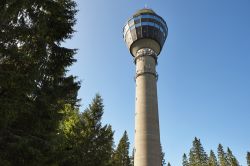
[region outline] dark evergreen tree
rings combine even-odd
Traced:
[[[130,156],[130,160],[131,166],[134,166],[134,153],[135,149],[133,147],[131,158]]]
[[[209,163],[209,166],[219,166],[217,159],[213,151],[211,149],[209,159],[208,161]]]
[[[200,140],[195,137],[194,141],[193,142],[193,146],[190,151],[189,158],[189,166],[207,166],[208,164],[208,157],[206,153],[203,148],[201,143]]]
[[[170,162],[168,162],[167,166],[171,166]]]
[[[229,163],[228,162],[226,153],[225,153],[222,145],[220,143],[218,146],[218,154],[219,162],[220,166],[229,166]]]
[[[189,166],[194,166],[195,162],[196,164],[196,160],[194,154],[195,153],[190,152],[192,151],[190,149],[189,156]]]
[[[231,150],[230,149],[229,147],[227,150],[227,155],[226,153],[227,157],[227,161],[229,164],[229,166],[239,166],[239,163],[235,156],[233,154]]]
[[[188,159],[185,153],[184,152],[182,164],[184,166],[189,166]]]
[[[127,132],[125,131],[122,137],[119,142],[118,146],[114,153],[113,158],[113,165],[116,166],[131,166],[131,163],[129,155],[129,146],[130,144],[128,138]]]
[[[112,129],[110,125],[102,125],[101,121],[102,119],[104,108],[102,99],[100,95],[96,95],[96,96],[93,100],[91,105],[79,116],[79,120],[75,120],[77,123],[74,125],[70,125],[72,130],[68,135],[66,145],[62,151],[66,152],[62,155],[65,156],[61,161],[60,165],[66,166],[70,165],[79,166],[85,165],[90,166],[107,166],[111,165],[111,157],[113,149],[113,133]]]
[[[248,166],[250,166],[250,152],[247,152],[247,162]]]
[[[190,151],[189,156],[189,158],[188,159],[185,153],[183,156],[183,160],[182,165],[185,166],[240,166],[238,161],[229,148],[227,149],[227,153],[224,152],[223,147],[221,144],[219,144],[218,149],[218,154],[219,162],[216,157],[216,156],[212,150],[211,149],[210,154],[208,158],[201,144],[199,139],[195,138],[195,139],[193,142],[193,146]],[[247,158],[249,164],[250,162],[250,154],[248,151]]]
[[[16,165],[20,166],[25,165],[48,165],[56,163],[54,156],[57,145],[57,133],[58,125],[64,115],[60,111],[67,103],[73,107],[77,105],[77,92],[79,88],[79,83],[75,81],[74,77],[70,75],[66,75],[67,68],[75,61],[73,57],[76,50],[67,48],[61,46],[61,42],[69,39],[74,31],[73,26],[75,23],[76,3],[72,0],[56,0],[52,1],[46,0],[1,0],[0,5],[0,103],[0,165]]]
[[[161,154],[161,166],[162,166],[166,165],[165,157],[165,153],[164,153],[161,145],[160,144]]]

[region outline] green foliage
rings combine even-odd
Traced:
[[[131,157],[130,158],[130,162],[131,164],[129,165],[134,166],[134,157],[135,149],[133,148]]]
[[[57,143],[58,145],[56,151],[57,152],[55,155],[57,159],[57,164],[60,165],[77,165],[77,163],[75,161],[77,157],[78,154],[73,150],[75,150],[73,142],[75,142],[77,141],[76,136],[75,129],[76,131],[77,126],[80,122],[80,115],[79,110],[69,105],[65,105],[65,107],[59,112],[65,115],[63,119],[60,121],[57,136]],[[70,162],[68,161],[71,160]]]
[[[187,160],[187,156],[184,152],[182,164],[184,166],[189,166],[188,159]]]
[[[224,152],[223,147],[220,143],[218,146],[218,154],[219,162],[216,157],[216,156],[212,150],[211,149],[210,154],[208,158],[201,144],[199,139],[195,138],[195,139],[193,142],[193,146],[190,151],[189,155],[189,159],[184,152],[182,165],[185,166],[240,166],[238,161],[230,149],[230,148],[227,149],[227,153]],[[249,164],[250,158],[250,154],[248,153],[247,159]]]
[[[229,164],[229,166],[239,166],[239,164],[235,156],[233,155],[231,150],[230,149],[229,147],[227,150],[227,160]]]
[[[189,156],[190,156],[189,159],[189,166],[207,166],[208,164],[208,158],[206,153],[203,148],[201,143],[200,140],[195,137],[194,141],[193,142],[193,146],[190,151]]]
[[[208,161],[209,166],[219,166],[218,163],[217,159],[213,151],[211,149],[210,154]]]
[[[0,155],[0,163],[4,165],[16,165],[20,166],[25,165],[51,165],[56,163],[54,156],[58,138],[57,133],[59,123],[64,116],[60,111],[67,104],[72,105],[74,108],[77,104],[77,92],[79,88],[79,83],[75,81],[74,77],[70,75],[66,75],[66,68],[70,66],[75,61],[73,57],[76,50],[62,47],[60,44],[63,40],[69,39],[74,31],[73,26],[75,23],[76,4],[71,0],[58,0],[54,1],[34,0],[2,0],[0,3],[0,92]]]
[[[112,158],[113,162],[113,166],[131,166],[131,163],[129,155],[129,143],[130,145],[128,138],[127,132],[125,131],[122,137],[119,142],[118,146],[114,153]]]
[[[167,166],[171,166],[172,165],[168,162]]]
[[[225,153],[222,145],[220,143],[218,146],[218,154],[219,162],[220,166],[229,166],[229,163],[228,162],[226,153]]]
[[[247,152],[247,156],[246,159],[247,157],[247,162],[248,166],[250,166],[250,152]]]
[[[77,166],[81,166],[83,163],[88,166],[106,166],[110,165],[112,150],[113,152],[113,133],[112,129],[110,125],[102,125],[101,121],[102,119],[104,108],[102,99],[100,95],[96,95],[91,104],[83,113],[79,114],[76,110],[75,114],[70,111],[72,115],[68,118],[62,121],[63,124],[61,128],[61,134],[65,135],[65,139],[61,149],[62,153],[57,157],[61,159],[60,165],[65,166],[72,165]]]
[[[161,166],[162,166],[166,165],[165,157],[165,153],[164,153],[161,145],[160,144],[161,154]]]
[[[80,120],[80,114],[78,109],[76,109],[70,105],[68,104],[66,104],[62,110],[61,109],[60,113],[64,114],[64,118],[60,121],[59,126],[59,134],[63,136],[67,139],[75,135],[74,130],[79,122]]]

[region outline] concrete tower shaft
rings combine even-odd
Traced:
[[[156,70],[157,58],[161,51],[167,37],[168,32],[168,28],[166,23],[163,18],[156,14],[153,10],[149,9],[141,9],[134,14],[126,23],[123,29],[123,37],[128,48],[135,60],[136,68],[136,74],[135,78],[136,82],[136,87],[135,130],[135,142],[134,165],[137,166],[161,166],[160,136],[159,125],[158,112],[157,89],[157,75]]]
[[[157,74],[155,68],[157,61],[157,55],[152,49],[147,48],[139,49],[135,57],[136,69],[136,99],[135,134],[135,143],[134,166],[161,166],[160,137],[159,127],[158,112],[157,89],[156,80],[157,82]]]

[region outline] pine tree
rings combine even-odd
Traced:
[[[248,166],[250,166],[250,152],[247,152],[247,162]]]
[[[190,151],[189,158],[189,166],[207,166],[208,164],[208,158],[206,153],[203,148],[201,143],[200,140],[195,137],[194,141],[193,142],[193,146]]]
[[[114,153],[113,158],[113,165],[116,166],[132,166],[130,165],[131,163],[129,155],[129,143],[130,145],[128,138],[127,132],[125,131],[122,137],[119,142],[118,146]]]
[[[168,162],[167,166],[171,166],[170,162]]]
[[[189,166],[188,160],[186,154],[184,152],[182,164],[184,166]]]
[[[209,158],[208,163],[209,161],[209,166],[219,166],[218,163],[217,159],[213,151],[211,149]]]
[[[229,166],[239,166],[239,163],[235,156],[233,155],[231,150],[230,149],[229,147],[227,150],[227,155],[226,153],[227,157],[227,160],[229,164]]]
[[[223,147],[220,143],[218,146],[218,154],[219,162],[220,166],[229,166],[229,163],[228,163],[226,154],[223,149]]]
[[[77,50],[66,48],[61,46],[61,42],[69,39],[74,31],[72,26],[75,24],[76,4],[71,0],[50,1],[36,0],[3,0],[0,4],[0,83],[0,145],[5,145],[0,147],[0,165],[16,165],[20,166],[25,165],[48,165],[56,162],[53,157],[57,144],[57,133],[58,125],[64,115],[59,111],[67,104],[77,107],[77,92],[79,88],[79,84],[72,75],[66,75],[67,68],[75,62],[74,55]]]

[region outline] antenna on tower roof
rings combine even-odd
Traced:
[[[148,7],[146,2],[144,8],[147,9]]]

